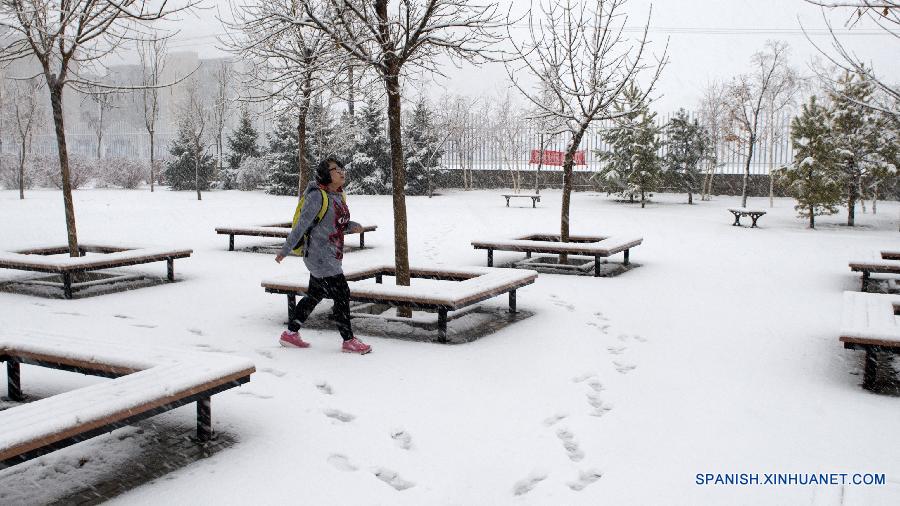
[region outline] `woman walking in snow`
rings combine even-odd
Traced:
[[[350,220],[350,213],[343,197],[343,187],[345,180],[345,166],[336,158],[327,158],[318,164],[314,181],[305,189],[299,217],[275,260],[279,263],[294,249],[302,246],[303,260],[310,273],[309,287],[305,295],[295,307],[288,324],[288,329],[281,334],[280,343],[284,347],[307,348],[311,344],[301,339],[298,331],[322,298],[329,298],[334,300],[333,316],[343,340],[342,352],[364,354],[371,352],[371,347],[354,337],[351,327],[349,304],[349,288],[342,269],[344,232],[359,233],[362,229],[361,225]]]

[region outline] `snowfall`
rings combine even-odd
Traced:
[[[341,353],[336,329],[303,329],[311,349],[287,349],[277,343],[287,315],[285,297],[263,291],[261,279],[308,275],[297,257],[278,265],[271,254],[227,250],[228,238],[214,233],[215,226],[280,222],[292,215],[296,199],[255,192],[212,191],[198,201],[194,192],[88,189],[74,192],[80,242],[194,249],[192,257],[175,261],[177,282],[71,300],[0,292],[0,332],[105,341],[132,346],[166,346],[202,353],[224,353],[253,361],[257,370],[249,383],[213,396],[213,428],[236,439],[236,444],[111,499],[114,504],[498,505],[617,504],[900,504],[900,397],[874,394],[861,388],[863,353],[844,349],[838,339],[843,291],[859,291],[861,277],[846,264],[877,249],[900,249],[898,202],[878,202],[877,213],[857,211],[857,227],[845,227],[846,213],[817,219],[816,231],[795,215],[792,199],[751,198],[749,206],[767,209],[758,229],[735,227],[727,208],[740,205],[739,198],[722,196],[687,206],[685,194],[659,194],[644,209],[599,193],[574,193],[571,209],[572,233],[641,236],[645,242],[630,252],[634,268],[613,278],[540,274],[535,283],[518,290],[517,307],[527,316],[469,343],[441,344],[370,333],[359,336],[375,350],[364,356]],[[507,209],[500,190],[445,190],[435,197],[407,197],[410,261],[415,265],[453,267],[485,266],[486,252],[471,248],[471,240],[559,230],[561,192],[546,189],[536,210],[528,199],[515,199]],[[143,449],[120,434],[139,429],[127,427],[0,472],[0,504],[37,504],[59,501],[119,468],[140,469]],[[16,191],[0,191],[0,251],[66,243],[63,204],[59,191],[34,190],[21,202]],[[390,196],[351,196],[348,201],[353,220],[379,225],[366,239],[367,249],[346,253],[345,267],[393,263],[393,217]],[[856,473],[884,474],[884,485],[731,485],[697,484],[705,473]],[[37,399],[111,380],[23,365],[23,390]],[[185,431],[196,423],[193,404],[157,417]],[[163,262],[121,269],[164,277]],[[482,304],[502,315],[508,299],[501,295]],[[497,265],[520,259],[522,253],[494,252]],[[272,239],[236,237],[237,246],[272,243]],[[0,282],[23,277],[25,273],[2,269]]]

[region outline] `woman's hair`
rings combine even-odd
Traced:
[[[323,185],[327,185],[331,183],[330,169],[330,165],[333,161],[339,168],[344,169],[344,165],[340,160],[335,157],[328,157],[320,161],[316,169],[316,182]]]

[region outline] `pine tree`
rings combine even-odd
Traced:
[[[279,195],[297,195],[298,191],[299,172],[298,155],[298,142],[297,131],[290,115],[284,114],[277,119],[274,130],[267,135],[268,147],[264,159],[270,168],[268,178],[267,193]]]
[[[388,194],[392,193],[391,160],[388,142],[386,137],[385,120],[381,104],[370,98],[364,105],[358,125],[358,142],[348,169],[348,182],[346,190],[350,192],[372,194]]]
[[[795,150],[793,165],[783,170],[782,178],[792,196],[798,201],[795,209],[800,217],[809,218],[809,228],[815,228],[815,215],[830,215],[838,212],[837,206],[841,203],[841,187],[837,171],[838,157],[835,152],[831,128],[832,118],[827,108],[819,105],[815,96],[811,96],[808,103],[803,105],[800,116],[794,118],[791,124],[791,138]]]
[[[197,183],[196,160],[200,159],[199,176],[199,190],[204,191],[209,189],[211,177],[215,169],[215,162],[210,154],[205,151],[198,156],[196,144],[192,138],[191,130],[192,126],[188,118],[184,118],[179,123],[178,133],[169,150],[173,158],[166,163],[164,171],[165,177],[172,190],[196,190]]]
[[[407,180],[406,193],[410,195],[430,195],[433,188],[432,179],[440,164],[440,159],[444,152],[440,145],[438,134],[435,130],[432,112],[428,108],[427,102],[423,98],[416,104],[411,120],[404,131],[406,139],[404,143]]]
[[[307,132],[307,149],[306,153],[309,167],[313,168],[317,166],[320,161],[328,157],[340,157],[338,142],[336,134],[336,126],[329,107],[325,103],[320,97],[311,102],[306,124]]]
[[[634,202],[635,195],[640,195],[641,208],[645,207],[646,193],[657,190],[662,166],[658,151],[661,145],[660,129],[655,122],[656,113],[650,112],[647,104],[642,101],[642,94],[636,84],[632,83],[623,95],[624,101],[616,106],[616,110],[624,114],[617,119],[614,126],[601,134],[604,141],[610,145],[608,151],[598,150],[597,156],[607,164],[598,172],[598,176],[604,178],[618,189],[620,195]]]
[[[710,150],[711,142],[707,133],[700,125],[697,119],[691,121],[684,109],[680,109],[670,121],[666,127],[668,134],[667,151],[664,161],[665,169],[677,175],[680,186],[688,195],[688,205],[693,203],[692,196],[698,189],[701,175],[700,162],[704,160]]]
[[[855,204],[861,197],[860,189],[864,179],[876,166],[878,148],[875,143],[879,133],[878,114],[871,108],[866,106],[872,99],[874,88],[871,82],[855,74],[845,73],[837,82],[838,89],[831,93],[833,125],[832,131],[835,148],[840,159],[838,168],[843,188],[843,197],[848,209],[848,226],[853,226],[855,222]]]
[[[257,144],[258,133],[253,127],[248,109],[245,107],[242,111],[238,126],[227,140],[230,153],[227,168],[223,169],[221,177],[224,189],[231,189],[236,187],[238,183],[240,167],[244,160],[251,158],[256,158],[260,156],[259,150]]]

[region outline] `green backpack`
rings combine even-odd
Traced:
[[[330,200],[326,191],[318,187],[318,191],[322,194],[322,205],[314,220],[312,225],[305,231],[298,242],[292,250],[293,253],[299,256],[304,256],[303,248],[307,241],[311,230],[320,222],[326,213],[330,204]],[[316,190],[312,189],[301,197],[296,207],[292,220],[292,228],[296,226],[299,220],[305,201],[306,195]],[[346,203],[346,196],[342,191],[341,196],[344,203]]]

